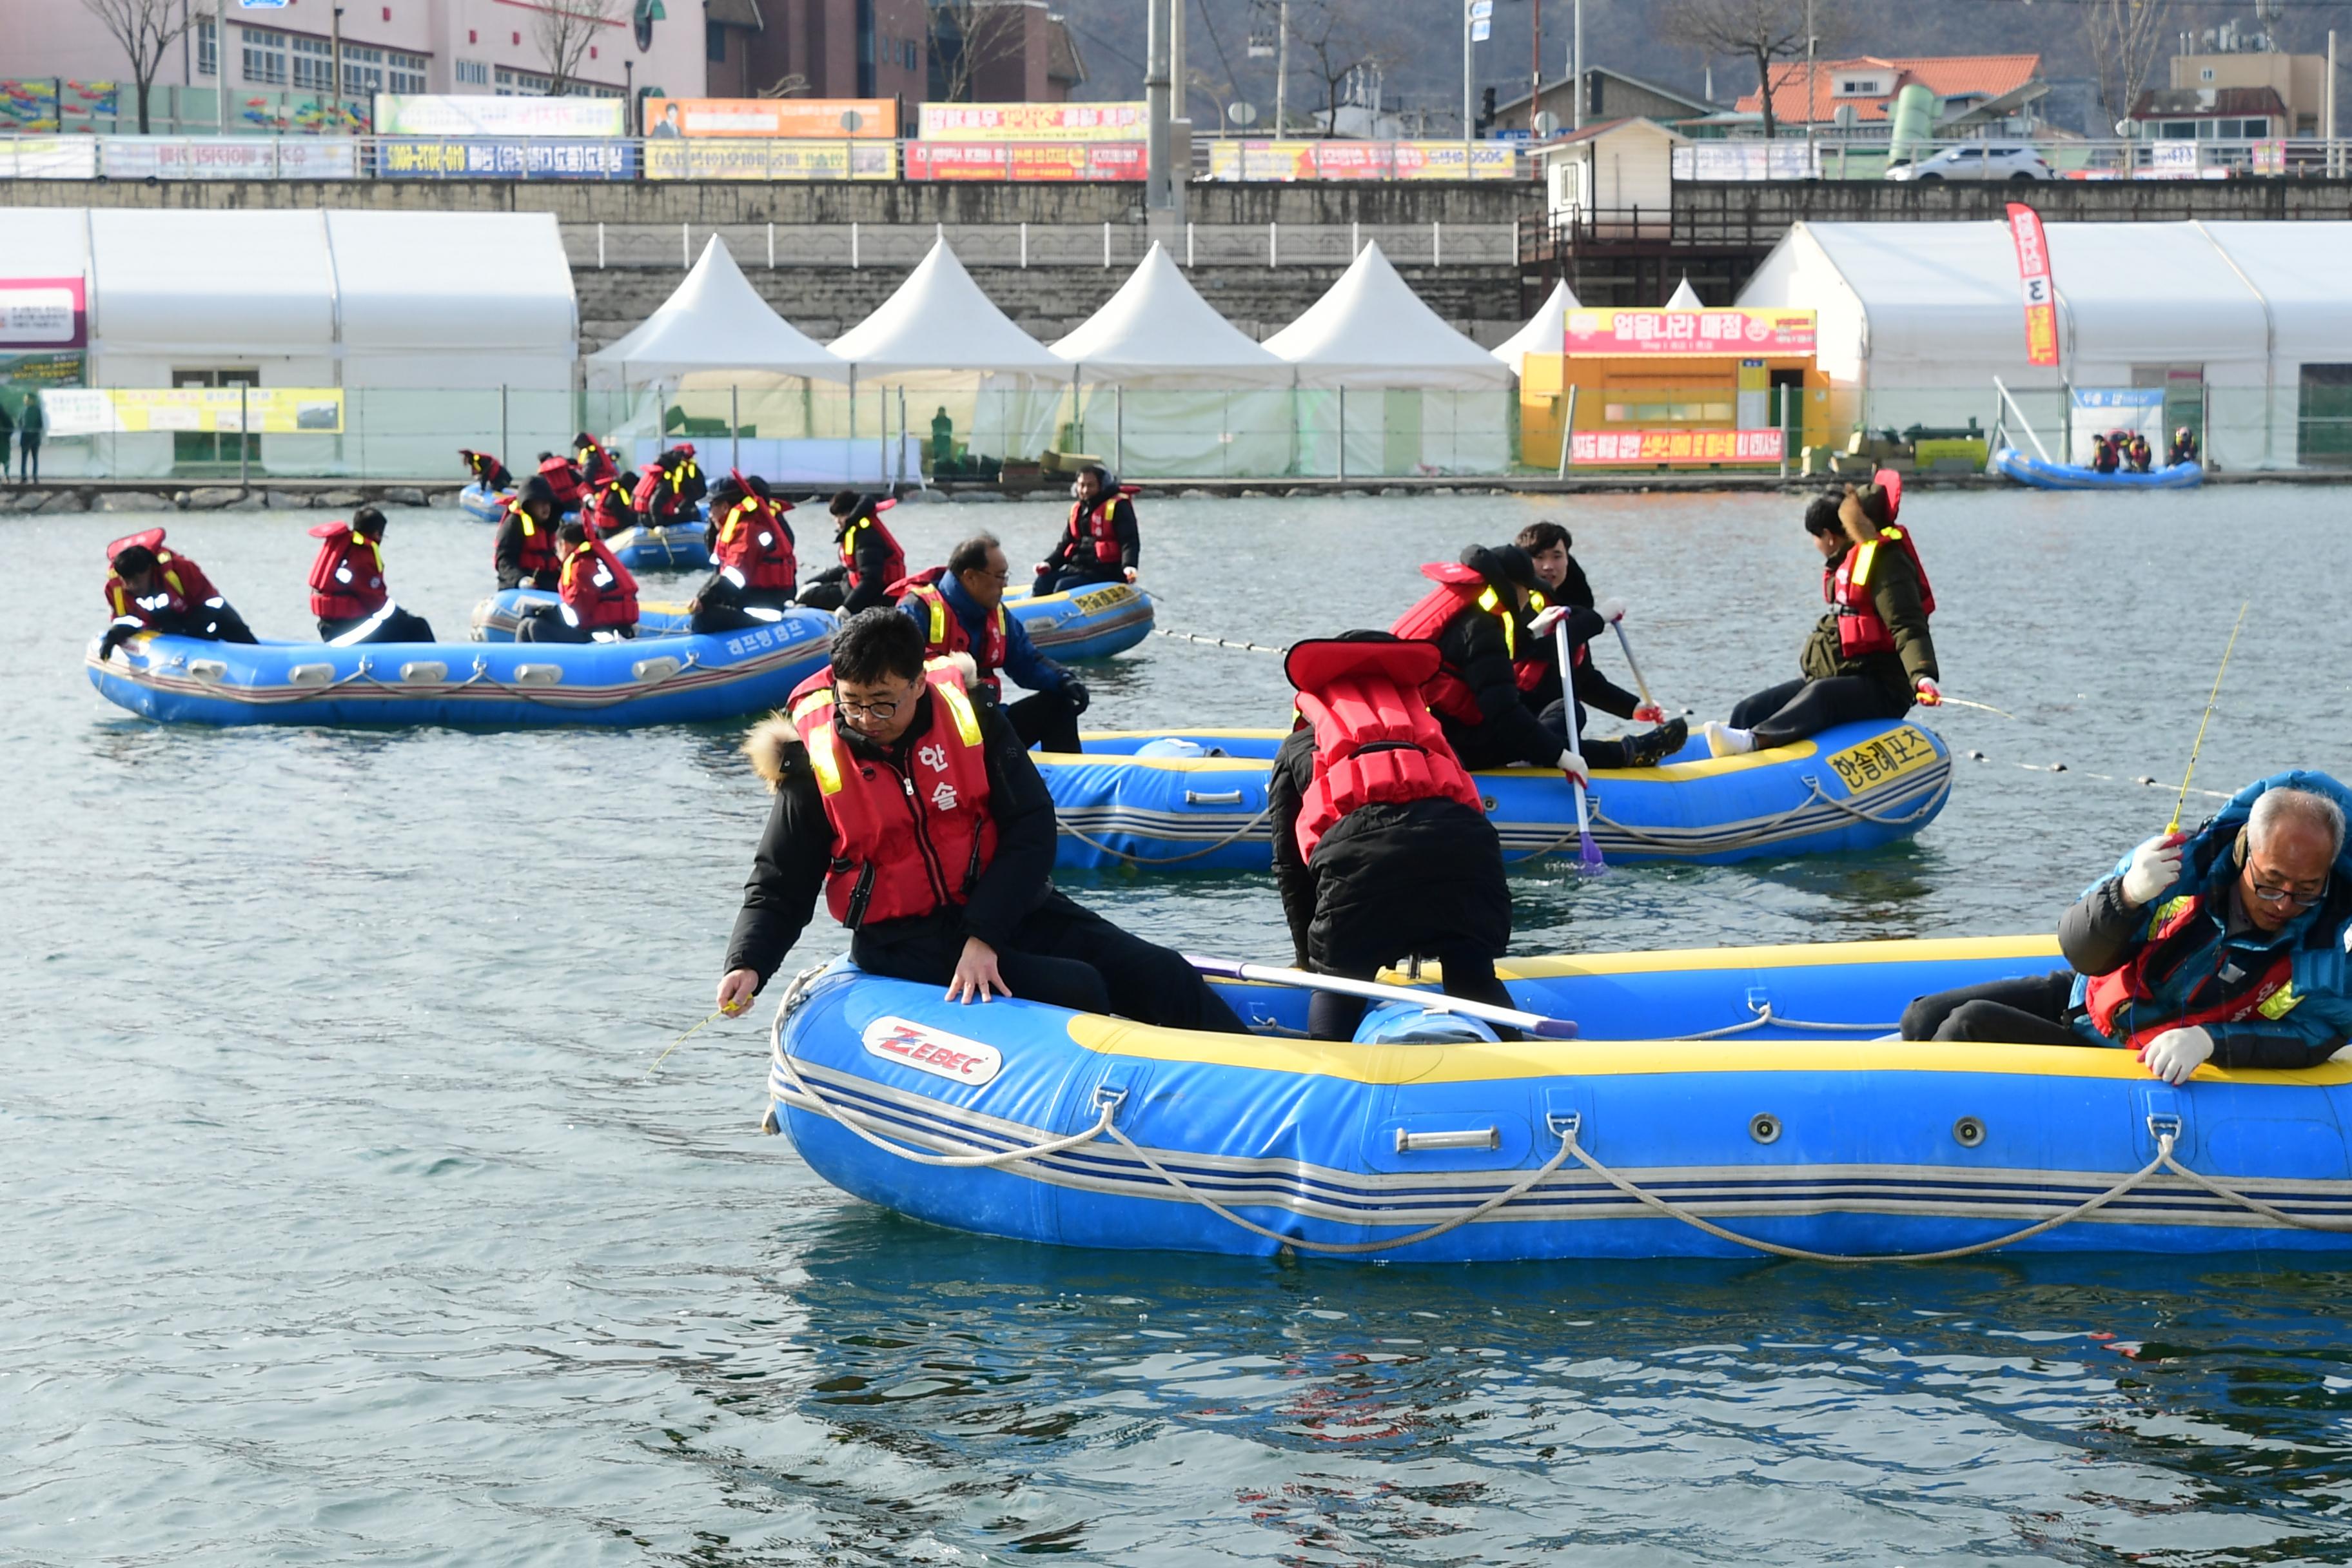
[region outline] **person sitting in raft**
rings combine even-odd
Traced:
[[[2176,430],[2168,449],[2167,466],[2174,466],[2197,461],[2199,457],[2199,442],[2189,427],[2184,425]]]
[[[2108,474],[2117,471],[2120,465],[2119,453],[2104,434],[2094,433],[2092,437],[2092,454],[2090,467],[2095,472]]]
[[[100,656],[102,660],[125,638],[142,630],[238,644],[255,644],[256,637],[196,563],[164,547],[165,529],[157,528],[111,542],[106,549],[110,571],[103,590],[112,619],[101,639]]]
[[[635,638],[638,618],[638,586],[634,577],[596,531],[583,521],[563,522],[557,535],[562,560],[555,612],[527,616],[517,624],[516,641],[578,644]]]
[[[514,483],[511,474],[495,455],[460,448],[459,455],[474,482],[487,493],[509,490]]]
[[[904,552],[879,515],[896,504],[894,500],[844,489],[834,494],[828,507],[835,522],[838,563],[820,574],[801,594],[799,601],[803,606],[851,614],[891,604],[890,590],[908,577]]]
[[[638,478],[631,500],[642,521],[664,528],[686,521],[694,506],[707,495],[708,485],[700,470],[692,444],[683,443],[660,454]]]
[[[618,472],[593,485],[584,485],[581,519],[594,528],[602,538],[608,538],[638,526],[640,520],[631,499],[638,477],[632,471]]]
[[[849,957],[869,973],[947,987],[950,1001],[1010,996],[1166,1026],[1244,1033],[1244,1024],[1179,953],[1132,936],[1054,889],[1049,878],[1055,854],[1055,811],[1043,781],[1003,711],[966,693],[959,660],[926,664],[922,633],[907,616],[881,607],[848,617],[832,641],[832,664],[800,685],[790,700],[788,719],[772,719],[756,730],[745,749],[775,796],[726,956],[716,1001],[730,1015],[742,1012],[799,940],[822,892],[834,917],[851,931]]]
[[[495,576],[500,589],[529,588],[553,590],[558,584],[561,563],[556,546],[559,507],[553,490],[543,475],[535,474],[524,482],[509,503],[494,536],[493,559]]]
[[[583,493],[605,483],[618,476],[619,465],[610,450],[592,435],[582,431],[573,437],[573,464],[580,475]]]
[[[560,512],[577,510],[581,500],[581,478],[576,468],[569,458],[552,452],[541,452],[535,473],[549,485]]]
[[[1545,725],[1570,741],[1593,768],[1650,767],[1678,752],[1687,739],[1687,725],[1679,717],[1669,722],[1662,710],[1622,690],[1601,673],[1589,650],[1591,639],[1624,615],[1624,605],[1613,599],[1597,606],[1589,582],[1570,552],[1570,534],[1556,521],[1542,521],[1523,529],[1514,542],[1529,553],[1540,587],[1531,594],[1522,623],[1513,668],[1526,704],[1537,710]],[[1544,608],[1559,605],[1575,611],[1567,619],[1573,678],[1573,696],[1564,693],[1559,668],[1559,639],[1551,634],[1533,632],[1531,622]],[[1648,733],[1614,740],[1582,741],[1587,705],[1618,718],[1657,727]]]
[[[1401,642],[1381,632],[1351,632],[1339,639],[1299,642],[1286,656],[1285,671],[1297,691],[1299,722],[1276,752],[1268,787],[1275,871],[1298,968],[1363,980],[1376,979],[1384,964],[1407,956],[1441,961],[1446,993],[1506,1007],[1515,1005],[1493,968],[1510,941],[1511,906],[1499,840],[1483,808],[1478,791],[1421,698],[1421,687],[1437,672],[1439,655],[1431,642]],[[1362,999],[1317,992],[1309,1003],[1309,1037],[1319,1039],[1351,1039],[1365,1006]]]
[[[699,634],[737,630],[778,621],[793,604],[798,583],[794,532],[782,518],[792,504],[775,500],[764,480],[732,471],[709,491],[710,521],[706,531],[715,573],[698,590],[689,605],[691,631]]]
[[[2131,470],[2137,473],[2145,474],[2150,471],[2153,458],[2152,449],[2144,434],[2135,431],[2129,437],[2126,448],[2126,457]]]
[[[1932,707],[1942,701],[1929,619],[1936,606],[1933,593],[1908,532],[1894,525],[1900,492],[1874,483],[1839,498],[1818,496],[1807,507],[1803,525],[1824,559],[1823,594],[1832,609],[1820,619],[1800,651],[1801,678],[1759,691],[1734,707],[1728,725],[1711,721],[1703,726],[1712,755],[1719,757],[1790,743],[1842,722],[1901,719],[1915,702]]]
[[[1139,529],[1132,498],[1139,492],[1137,487],[1117,485],[1100,465],[1082,466],[1073,488],[1074,502],[1064,532],[1046,559],[1036,565],[1032,591],[1036,595],[1071,591],[1098,583],[1137,582],[1139,567]]]
[[[2352,977],[2344,942],[2352,923],[2352,858],[2345,855],[2346,816],[2352,793],[2327,774],[2296,770],[2250,784],[2192,836],[2165,835],[2144,841],[2061,917],[2057,937],[2069,967],[2045,975],[2001,981],[1919,998],[1905,1012],[1901,1034],[1908,1040],[2108,1046],[2134,1049],[2154,1076],[2179,1084],[2208,1059],[2223,1068],[2300,1068],[2321,1063],[2352,1040]]]
[[[900,611],[923,631],[927,658],[969,654],[976,666],[972,691],[992,705],[1003,703],[1001,675],[1008,674],[1032,694],[1004,706],[1005,716],[1024,743],[1054,752],[1077,753],[1081,749],[1076,720],[1090,705],[1090,693],[1080,679],[1037,652],[1024,625],[1003,607],[1010,565],[995,535],[982,533],[958,543],[944,567],[929,570],[894,586]]]
[[[338,646],[374,643],[430,643],[435,637],[427,621],[399,607],[389,596],[381,544],[386,520],[380,509],[369,503],[356,509],[349,521],[321,524],[308,531],[322,542],[310,573],[310,605],[323,640]]]

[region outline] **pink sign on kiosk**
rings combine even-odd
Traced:
[[[1696,310],[1572,310],[1566,317],[1565,352],[1571,355],[1739,355],[1811,354],[1815,349],[1815,313],[1805,310],[1729,308]]]
[[[61,349],[84,347],[87,343],[86,283],[82,277],[0,279],[0,349]]]

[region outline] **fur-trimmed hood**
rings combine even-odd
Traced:
[[[777,710],[755,726],[746,739],[741,751],[772,794],[780,791],[800,760],[805,757],[805,749],[788,714]],[[969,652],[945,656],[968,691],[977,681],[977,667]]]

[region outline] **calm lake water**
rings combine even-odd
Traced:
[[[102,542],[157,520],[116,514],[0,522],[24,634],[0,668],[0,754],[13,777],[0,1005],[15,1020],[0,1095],[0,1563],[982,1563],[1041,1553],[1111,1563],[2262,1563],[2352,1561],[2352,1272],[2052,1258],[1847,1271],[1790,1264],[1567,1265],[1446,1269],[1057,1251],[936,1232],[850,1202],[761,1135],[765,1038],[752,1020],[708,1028],[648,1077],[655,1055],[704,1011],[766,800],[723,729],[499,734],[165,730],[104,703],[79,667],[101,615]],[[2257,592],[2194,782],[2218,791],[2292,764],[2352,775],[2352,501],[2343,490],[2257,488],[2131,498],[1918,493],[1908,509],[1935,582],[1946,689],[2017,716],[1948,710],[1931,721],[1965,753],[1951,805],[1915,843],[1871,857],[1517,879],[1518,952],[2045,930],[2078,888],[2167,819],[2184,761],[2240,599]],[[1551,515],[1566,522],[1662,700],[1704,717],[1790,673],[1820,581],[1792,498],[1654,496],[1145,501],[1147,574],[1167,627],[1268,644],[1388,620],[1420,590],[1414,564]],[[1088,677],[1100,725],[1277,722],[1287,709],[1277,659],[1159,639]],[[1072,889],[1160,941],[1254,958],[1287,953],[1270,879],[1101,877]],[[305,635],[306,515],[173,515],[164,521],[264,634]],[[489,580],[489,530],[450,515],[399,511],[386,544],[396,595],[455,637]],[[982,526],[1032,560],[1060,524],[1057,506],[908,506],[891,516],[919,563]]]

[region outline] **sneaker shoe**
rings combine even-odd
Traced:
[[[1687,741],[1688,733],[1685,720],[1675,718],[1652,731],[1625,738],[1622,742],[1627,766],[1634,768],[1654,767],[1678,752]]]
[[[1734,728],[1717,721],[1707,721],[1702,728],[1712,756],[1717,758],[1748,753],[1756,748],[1752,731]]]

